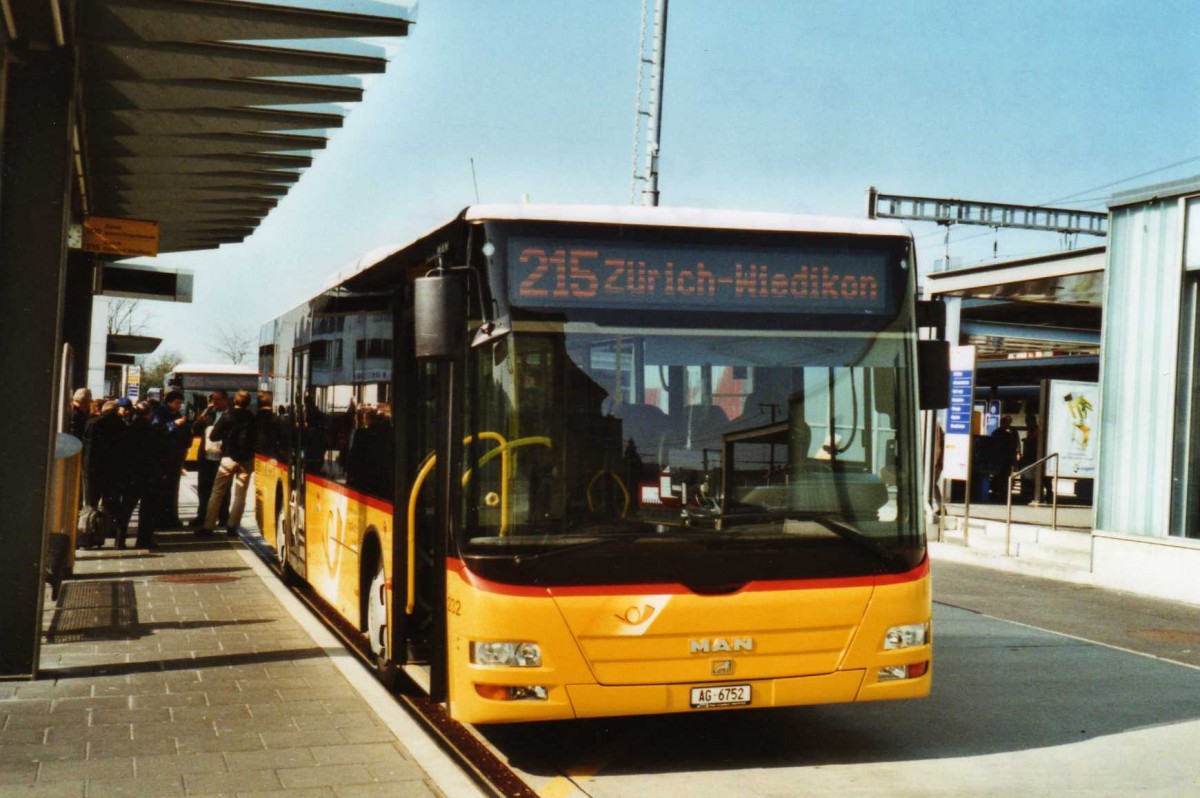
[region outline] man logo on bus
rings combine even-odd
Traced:
[[[752,637],[743,637],[730,640],[720,638],[693,640],[689,641],[690,654],[746,651],[747,653],[754,650],[754,641]]]

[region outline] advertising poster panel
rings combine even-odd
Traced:
[[[1098,417],[1100,402],[1099,383],[1061,380],[1049,380],[1048,385],[1045,453],[1059,453],[1059,476],[1089,479],[1095,477],[1097,459]],[[1047,462],[1045,473],[1048,477],[1053,475],[1053,463]]]
[[[951,392],[950,405],[947,409],[942,478],[954,480],[967,480],[969,475],[975,358],[975,346],[959,346],[951,348]]]

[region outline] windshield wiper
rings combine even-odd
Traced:
[[[867,535],[851,524],[824,513],[792,510],[769,510],[765,511],[725,517],[725,530],[730,531],[744,525],[748,525],[764,521],[811,521],[832,533],[870,552],[886,562],[897,565],[903,564],[903,558]],[[748,545],[762,544],[762,538],[755,537],[740,541],[733,538],[722,538],[720,542],[736,543],[743,542]],[[729,523],[735,519],[740,523]]]
[[[582,537],[576,542],[558,541],[552,547],[526,554],[518,553],[512,558],[518,564],[590,549],[617,542],[635,542],[647,538],[658,538],[653,534],[628,532],[608,535]]]
[[[864,534],[855,527],[847,523],[828,516],[814,515],[812,520],[841,537],[875,554],[886,562],[895,565],[904,565],[903,558],[873,539]]]

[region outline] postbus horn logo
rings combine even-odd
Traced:
[[[652,617],[656,610],[652,605],[646,604],[640,607],[635,605],[627,608],[623,614],[617,614],[615,617],[619,620],[631,626],[636,626],[646,622]]]

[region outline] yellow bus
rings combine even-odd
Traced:
[[[260,381],[273,391],[274,417],[256,464],[257,520],[288,577],[301,579],[363,636],[385,678],[401,669],[463,722],[489,723],[910,698],[928,695],[933,674],[930,582],[920,487],[918,399],[944,406],[949,384],[944,344],[918,340],[912,236],[899,223],[775,214],[634,207],[471,206],[446,225],[406,246],[362,257],[316,297],[264,326],[260,340]]]

